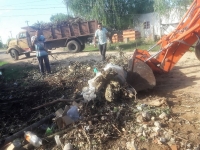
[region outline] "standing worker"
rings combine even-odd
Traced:
[[[44,46],[45,37],[41,34],[40,33],[39,31],[36,31],[35,36],[32,36],[31,39],[32,45],[35,46],[36,54],[37,59],[38,59],[40,71],[43,76],[44,74],[44,62],[45,64],[45,65],[47,73],[51,73],[51,70],[49,62],[48,53]]]
[[[96,48],[96,38],[98,38],[98,44],[100,53],[102,57],[102,61],[105,61],[105,57],[106,53],[107,43],[108,31],[104,28],[103,28],[101,23],[98,23],[98,28],[95,33],[94,40],[94,45]]]

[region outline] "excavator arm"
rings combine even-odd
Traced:
[[[200,39],[200,0],[194,0],[190,7],[178,25],[174,31],[169,34],[162,37],[153,47],[148,50],[144,50],[136,49],[132,57],[129,61],[129,70],[127,79],[128,81],[137,91],[149,88],[151,88],[156,85],[156,81],[154,75],[156,73],[166,73],[170,71],[179,60],[188,50],[194,43]],[[133,81],[135,76],[132,74],[139,74],[141,78],[141,83],[144,83],[142,84],[138,84],[141,86],[137,86]],[[157,46],[161,47],[160,48],[160,49],[156,54],[152,55],[149,54],[149,50],[150,51]],[[198,45],[195,48],[195,52],[197,56],[198,60],[200,57],[200,44],[196,44]],[[139,65],[140,66],[140,70],[138,72],[137,66]],[[146,72],[148,71],[150,67],[150,71]],[[146,71],[141,71],[144,70]],[[139,79],[137,82],[138,83]]]

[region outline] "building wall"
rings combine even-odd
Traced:
[[[169,26],[171,26],[176,27],[181,19],[181,16],[179,12],[175,10],[172,10],[168,16],[163,16],[161,17],[156,13],[155,12],[151,13],[136,15],[135,18],[134,22],[135,30],[137,30],[141,33],[141,37],[144,38],[154,40],[156,40],[156,38],[160,38],[166,31]],[[144,24],[145,22],[149,22],[150,25],[148,29],[146,29],[144,28]]]
[[[155,13],[147,13],[149,14],[145,14],[137,15],[137,23],[135,25],[135,30],[137,30],[141,33],[141,37],[146,38],[154,39],[155,36],[159,36],[160,38],[161,34],[161,29],[160,31],[161,26],[159,16]],[[144,28],[144,24],[145,22],[149,22],[149,28]]]

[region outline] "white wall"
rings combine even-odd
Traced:
[[[137,15],[137,23],[135,27],[135,30],[137,30],[142,34],[140,35],[144,38],[149,38],[153,39],[154,37],[154,35],[161,36],[161,32],[160,28],[161,28],[159,16],[155,13],[149,13],[145,14]],[[147,22],[147,20],[150,24],[150,28],[148,29],[144,29],[144,22]]]
[[[160,17],[156,12],[144,14],[136,15],[135,18],[137,23],[135,25],[135,30],[137,30],[141,33],[141,37],[146,38],[154,39],[155,36],[160,37],[162,36],[168,27],[168,26],[172,25],[172,26],[176,27],[179,22],[180,21],[182,16],[181,15],[177,10],[172,10],[169,15]],[[144,27],[143,23],[147,21],[151,22],[150,23],[150,29],[144,29]]]

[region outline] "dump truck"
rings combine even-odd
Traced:
[[[167,73],[171,71],[175,65],[179,60],[189,49],[191,47],[195,48],[196,57],[200,60],[200,18],[199,20],[200,12],[200,0],[194,0],[190,7],[176,28],[172,32],[167,35],[165,35],[153,46],[147,50],[136,49],[133,54],[129,61],[129,70],[127,74],[127,82],[138,91],[152,88],[156,85],[156,81],[155,74]],[[152,55],[149,52],[159,45],[160,50],[156,53]],[[195,44],[196,42],[196,46],[192,46]]]
[[[31,37],[36,34],[35,33],[36,30],[39,30],[40,34],[43,34],[46,40],[45,41],[45,45],[46,49],[50,50],[55,49],[61,47],[67,47],[68,52],[75,53],[82,51],[85,47],[85,43],[94,36],[95,31],[97,27],[98,22],[94,20],[93,21],[79,22],[68,23],[64,23],[60,25],[54,26],[48,26],[41,28],[37,28],[33,26],[22,27],[23,30],[21,31],[17,34],[16,39],[9,41],[8,46],[7,52],[14,60],[18,60],[20,55],[24,55],[23,54],[27,57],[29,57],[31,52],[34,51],[34,46],[32,46],[31,41]]]

